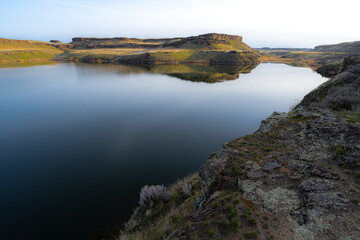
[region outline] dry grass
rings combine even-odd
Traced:
[[[0,64],[19,63],[37,62],[41,62],[48,61],[54,58],[58,55],[64,52],[64,51],[53,46],[49,45],[49,43],[37,41],[28,41],[18,40],[4,39],[0,39]]]
[[[141,216],[136,220],[137,222],[129,229],[123,233],[121,235],[118,239],[121,240],[139,240],[143,239],[154,240],[164,239],[182,226],[184,226],[188,220],[186,218],[193,213],[193,203],[197,197],[201,196],[202,191],[199,187],[200,179],[198,173],[194,173],[184,178],[180,179],[175,183],[169,187],[169,189],[172,195],[172,199],[168,202],[154,207]],[[182,187],[185,183],[189,184],[198,185],[194,190],[191,197],[185,199],[183,198]],[[142,226],[139,228],[136,226]]]
[[[280,63],[293,63],[294,61],[293,59],[287,58],[281,58],[274,55],[269,55],[265,56],[261,56],[259,60],[263,63],[269,62]]]
[[[140,51],[144,51],[144,49],[122,48],[112,48],[110,49],[95,49],[77,50],[70,50],[69,52],[70,54],[83,56],[88,55],[93,55],[91,54],[98,55],[126,55],[135,53]]]

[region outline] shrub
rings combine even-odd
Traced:
[[[164,185],[150,185],[152,186],[145,185],[141,190],[140,195],[140,199],[139,204],[144,207],[152,207],[155,203],[160,202],[169,201],[170,199],[171,194]]]
[[[344,146],[345,145],[341,144],[336,148],[335,153],[335,158],[339,156],[344,154],[345,152]]]
[[[214,229],[210,229],[209,231],[208,229],[208,235],[211,237],[215,236],[216,232]]]
[[[192,187],[191,185],[186,183],[187,184],[185,184],[182,186],[182,190],[185,196],[186,197],[190,197],[192,192]]]
[[[249,224],[254,225],[256,224],[256,220],[253,218],[248,218],[247,220]]]
[[[237,217],[238,213],[234,207],[234,206],[230,204],[226,204],[224,208],[226,212],[227,217],[230,219],[234,217]]]
[[[231,231],[236,231],[239,225],[239,221],[237,217],[233,217],[228,221],[227,225],[228,229],[233,230]]]
[[[244,234],[245,236],[245,238],[250,239],[256,238],[258,236],[259,232],[255,230],[256,231],[249,232]]]

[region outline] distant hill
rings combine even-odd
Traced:
[[[337,44],[327,45],[323,45],[317,46],[313,49],[316,51],[323,52],[337,52],[356,53],[360,53],[360,41],[354,41],[352,42],[346,42]]]
[[[201,50],[234,50],[253,51],[250,47],[243,42],[241,36],[213,33],[196,36],[187,37],[169,38],[149,39],[127,38],[123,37],[109,38],[73,38],[71,43],[75,49],[109,48],[145,48],[149,49],[162,48],[190,49]]]
[[[265,47],[261,48],[253,48],[260,51],[289,51],[287,52],[294,51],[311,51],[314,49],[310,48],[276,48]]]
[[[95,63],[106,63],[110,62],[119,63],[142,64],[187,64],[196,63],[216,65],[238,65],[255,64],[259,62],[259,53],[243,42],[241,36],[212,33],[196,36],[172,38],[147,39],[129,38],[122,37],[112,38],[73,38],[72,43],[73,49],[59,56],[59,59]]]

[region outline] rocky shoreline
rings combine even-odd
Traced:
[[[356,55],[345,59],[337,75],[307,95],[295,109],[287,113],[274,113],[261,123],[259,130],[253,134],[245,136],[224,144],[222,149],[210,155],[205,163],[196,174],[184,179],[170,187],[171,198],[165,201],[159,201],[150,207],[138,207],[120,235],[120,240],[145,239],[304,239],[308,240],[323,239],[338,239],[349,240],[360,239],[360,115],[359,110],[360,56]],[[191,194],[184,194],[183,186],[191,186]],[[351,93],[349,98],[345,95],[341,92]]]

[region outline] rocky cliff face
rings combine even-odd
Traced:
[[[204,34],[202,35],[177,39],[179,40],[165,42],[163,45],[165,47],[171,47],[180,48],[185,47],[186,49],[186,44],[189,44],[200,47],[209,47],[213,46],[217,44],[230,44],[232,40],[233,41],[242,42],[242,37],[240,36],[223,34],[211,33],[209,34]]]
[[[358,239],[360,235],[359,200],[360,196],[359,191],[360,137],[360,122],[350,122],[344,115],[334,113],[329,110],[310,108],[300,108],[290,113],[275,113],[263,122],[257,132],[253,135],[237,139],[224,145],[223,149],[211,155],[199,172],[205,186],[207,199],[211,199],[214,194],[224,196],[238,192],[239,203],[233,205],[240,219],[238,227],[234,233],[226,233],[221,230],[221,225],[211,224],[212,228],[216,229],[216,239],[233,239],[237,234],[242,239],[250,238],[248,233],[254,233],[253,238],[264,239]],[[206,239],[206,228],[196,224],[178,235],[179,239],[186,239],[192,231],[202,237],[197,239]],[[208,201],[204,205],[204,210],[196,216],[197,220],[213,211],[212,201]],[[215,209],[216,215],[211,216],[220,222],[220,215],[226,213],[226,209]],[[255,220],[256,224],[249,224],[249,217]],[[253,214],[246,214],[247,210]]]
[[[360,238],[360,125],[360,113],[356,111],[335,111],[326,107],[309,107],[305,101],[293,111],[286,113],[273,113],[268,119],[264,120],[256,133],[239,138],[224,144],[222,149],[210,155],[199,171],[201,186],[194,178],[186,182],[195,188],[189,198],[181,198],[174,185],[172,200],[150,209],[138,208],[119,238],[124,239],[262,239],[306,240],[327,239],[352,240]],[[355,59],[346,59],[343,65],[345,72],[357,66]],[[360,73],[351,72],[352,76],[349,81],[360,77]],[[326,97],[330,92],[324,92]]]

